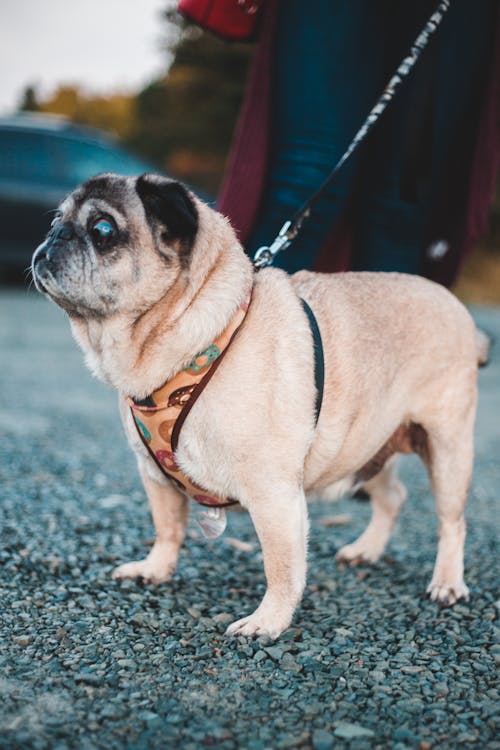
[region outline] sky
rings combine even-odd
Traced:
[[[49,94],[61,83],[79,84],[92,93],[107,93],[113,91],[134,91],[164,69],[168,55],[161,48],[162,32],[161,11],[169,4],[166,0],[44,0],[0,0],[0,116],[15,111],[25,85],[35,84],[43,96]]]

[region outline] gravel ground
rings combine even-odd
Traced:
[[[481,391],[475,476],[467,513],[466,579],[471,588],[471,602],[443,611],[423,597],[435,556],[436,519],[424,472],[416,459],[404,460],[402,473],[411,493],[383,561],[371,568],[339,570],[332,559],[338,547],[360,534],[370,514],[366,503],[349,499],[336,504],[312,503],[308,586],[292,627],[276,643],[224,638],[226,623],[252,610],[265,591],[260,550],[248,515],[234,513],[222,540],[206,542],[193,521],[174,582],[157,588],[110,580],[113,565],[145,554],[154,533],[133,460],[122,435],[113,393],[89,377],[62,313],[43,299],[25,292],[0,292],[0,437],[2,605],[0,617],[0,748],[172,748],[247,748],[253,750],[284,748],[344,749],[393,748],[500,748],[495,736],[495,714],[498,710],[495,670],[500,651],[494,640],[496,609],[495,530],[497,489],[500,484],[500,346],[493,352],[493,363],[480,374]],[[475,317],[500,339],[500,309],[480,309]],[[328,526],[328,520],[341,514],[341,525]],[[231,538],[248,543],[236,547]]]

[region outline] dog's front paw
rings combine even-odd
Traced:
[[[133,579],[142,579],[145,583],[160,584],[169,581],[174,573],[175,567],[155,562],[146,558],[139,561],[134,561],[123,564],[114,569],[112,573],[112,578],[116,580]]]
[[[291,615],[285,618],[260,608],[258,608],[255,612],[248,616],[238,620],[229,625],[225,632],[225,636],[235,636],[239,635],[253,637],[266,636],[273,640],[277,639],[282,632],[290,625],[291,619]]]
[[[427,588],[427,593],[431,600],[436,602],[444,607],[453,606],[461,597],[467,601],[469,598],[469,590],[463,580],[453,585],[449,585],[442,582],[435,582],[433,579]]]

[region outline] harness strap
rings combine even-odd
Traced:
[[[315,417],[316,425],[318,421],[322,405],[324,390],[324,377],[325,373],[324,358],[324,353],[320,331],[316,318],[312,310],[306,301],[301,298],[301,302],[308,319],[313,339],[314,362],[316,394]]]
[[[215,373],[221,362],[224,358],[234,338],[240,329],[238,327],[231,337],[226,347],[221,353],[217,360],[215,360],[209,370],[199,382],[193,391],[189,399],[179,414],[173,427],[171,439],[172,450],[175,454],[178,444],[180,431],[184,423],[186,418],[199,397]]]

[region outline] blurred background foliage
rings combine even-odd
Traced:
[[[28,86],[23,94],[19,109],[64,115],[74,122],[108,131],[133,151],[164,171],[201,189],[208,195],[215,196],[221,182],[253,50],[253,44],[229,43],[186,23],[176,11],[174,0],[166,0],[164,13],[161,18],[163,45],[165,52],[165,72],[136,93],[93,96],[73,85],[61,85],[49,98],[40,98],[34,86]],[[498,190],[492,209],[489,232],[467,263],[454,291],[465,301],[500,304],[500,194]]]
[[[62,85],[49,98],[40,99],[34,86],[26,87],[19,109],[64,115],[74,122],[108,131],[138,155],[144,157],[164,171],[183,179],[215,196],[221,181],[234,127],[244,90],[253,45],[228,43],[185,23],[181,16],[168,5],[162,17],[163,46],[165,51],[165,73],[136,93],[93,96],[72,85]]]

